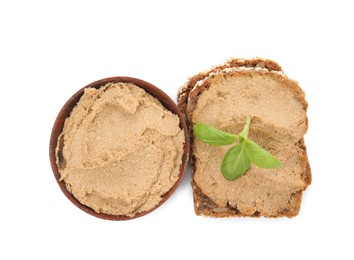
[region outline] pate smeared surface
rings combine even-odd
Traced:
[[[56,151],[58,168],[61,176],[61,181],[65,182],[67,189],[83,204],[99,212],[115,215],[133,216],[138,213],[152,209],[161,201],[161,197],[175,184],[178,179],[180,166],[182,162],[184,135],[183,131],[179,126],[179,117],[167,110],[158,100],[147,93],[141,88],[129,83],[109,83],[99,89],[87,88],[80,100],[70,115],[66,120],[63,131],[59,137]]]
[[[220,165],[224,155],[233,145],[214,147],[195,139],[192,147],[195,160],[194,180],[203,193],[208,196],[220,209],[230,206],[236,208],[244,215],[250,216],[256,212],[262,212],[262,216],[274,216],[292,203],[292,194],[303,190],[306,186],[303,176],[306,166],[302,149],[296,145],[306,132],[306,113],[303,109],[302,105],[288,88],[287,82],[278,79],[278,73],[270,73],[266,75],[245,73],[228,76],[218,75],[206,90],[200,95],[191,117],[191,122],[200,122],[211,125],[221,130],[231,133],[238,133],[242,131],[246,117],[252,115],[249,138],[271,153],[282,162],[283,166],[278,169],[262,169],[251,165],[249,170],[241,177],[232,181],[226,180],[220,172]]]

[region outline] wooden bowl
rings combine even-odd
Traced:
[[[78,91],[68,100],[60,111],[57,117],[53,127],[50,140],[49,153],[50,161],[54,176],[58,184],[62,191],[69,200],[79,208],[87,213],[99,218],[110,220],[128,220],[143,216],[151,212],[163,204],[173,193],[183,178],[186,167],[188,161],[190,148],[188,131],[186,121],[176,105],[167,94],[155,86],[149,83],[139,79],[128,77],[111,77],[96,81],[82,88]],[[130,217],[123,215],[112,215],[104,213],[98,213],[89,207],[82,204],[67,190],[64,181],[59,181],[60,176],[56,162],[56,155],[55,151],[57,144],[58,138],[63,129],[66,118],[69,117],[72,110],[76,105],[83,94],[85,88],[98,88],[110,82],[115,82],[132,83],[139,87],[143,88],[145,91],[159,100],[165,108],[169,110],[178,116],[180,120],[180,126],[184,131],[185,138],[184,149],[180,170],[179,177],[177,181],[168,192],[164,194],[161,201],[153,208],[147,211],[138,213],[132,217]]]

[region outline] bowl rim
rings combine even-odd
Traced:
[[[50,138],[49,153],[51,167],[55,178],[60,188],[66,197],[76,206],[85,212],[99,218],[109,220],[128,220],[137,218],[146,215],[161,206],[174,192],[183,179],[189,158],[190,146],[189,132],[185,118],[173,100],[163,91],[152,84],[137,78],[122,76],[116,76],[101,79],[93,82],[80,89],[73,95],[72,95],[63,106],[58,114],[53,126]],[[131,83],[143,89],[148,93],[159,100],[164,107],[179,117],[180,121],[180,127],[184,130],[185,140],[183,150],[182,162],[180,166],[180,171],[176,182],[162,197],[161,201],[154,207],[146,211],[138,213],[131,217],[123,215],[112,215],[104,213],[97,213],[91,208],[80,203],[66,188],[64,181],[60,181],[60,176],[57,164],[56,163],[56,150],[58,138],[62,131],[64,126],[65,120],[69,117],[72,110],[77,104],[83,94],[86,88],[95,88],[97,89],[109,83],[120,83],[118,82],[127,83]]]

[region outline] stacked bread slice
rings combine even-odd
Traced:
[[[307,131],[308,121],[306,113],[307,105],[304,93],[296,81],[290,80],[283,72],[278,64],[270,60],[257,58],[248,60],[240,59],[232,59],[221,65],[196,75],[189,80],[179,91],[178,100],[180,110],[184,113],[189,124],[192,142],[191,161],[193,173],[193,182],[194,204],[196,214],[218,217],[241,216],[264,217],[296,216],[299,212],[303,192],[311,182],[311,173],[304,141],[304,135]],[[225,179],[220,171],[220,166],[223,156],[230,146],[211,146],[193,137],[192,128],[193,124],[197,122],[211,125],[226,132],[237,134],[242,130],[247,116],[251,118],[249,137],[263,148],[269,151],[282,162],[282,167],[275,169],[262,169],[252,165],[244,175],[232,181]]]

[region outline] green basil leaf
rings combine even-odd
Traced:
[[[220,169],[224,177],[229,180],[233,180],[243,175],[248,169],[250,165],[250,162],[244,150],[244,149],[243,145],[239,144],[237,144],[237,145],[233,147],[224,154],[223,160],[221,164]]]
[[[257,145],[257,144],[247,138],[243,140],[242,144],[249,160],[257,166],[261,168],[278,168],[283,164],[269,152],[263,149]]]
[[[200,123],[195,123],[193,127],[193,131],[195,136],[200,140],[210,145],[217,146],[228,145],[233,143],[237,140],[238,136],[224,132],[213,127],[212,126]]]

